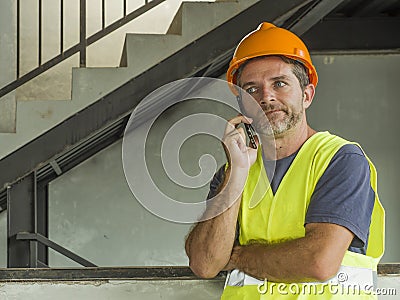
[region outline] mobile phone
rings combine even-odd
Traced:
[[[245,130],[248,136],[250,142],[250,146],[254,149],[257,149],[257,145],[254,137],[256,134],[254,129],[252,125],[250,124],[244,123]]]
[[[257,149],[257,145],[254,136],[256,135],[256,131],[255,130],[251,124],[244,123],[245,130],[250,142],[250,146],[254,149]],[[241,91],[239,88],[239,95],[237,96],[237,100],[241,113],[244,113],[244,109],[242,103]]]

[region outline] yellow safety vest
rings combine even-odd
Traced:
[[[260,240],[272,243],[305,236],[304,222],[309,203],[317,182],[324,172],[335,154],[343,145],[351,143],[327,132],[319,132],[310,137],[302,146],[281,182],[275,196],[271,191],[263,163],[261,149],[259,149],[257,160],[251,168],[243,193],[239,217],[240,229],[239,240],[241,245],[245,245],[252,241]],[[377,194],[377,178],[376,169],[367,157],[370,167],[370,176],[371,186],[375,193],[375,202],[372,214],[366,255],[346,251],[338,274],[326,283],[293,283],[289,284],[261,281],[237,270],[233,270],[227,277],[224,291],[221,299],[247,299],[251,300],[262,299],[377,299],[373,292],[375,288],[377,265],[384,252],[384,211]]]

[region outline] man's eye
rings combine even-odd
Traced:
[[[275,81],[275,86],[278,87],[282,87],[286,86],[286,83],[282,81],[277,81],[276,83]]]
[[[257,92],[257,88],[255,87],[251,87],[247,89],[246,88],[246,92],[250,94],[252,94],[256,92]]]

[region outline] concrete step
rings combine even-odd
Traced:
[[[127,67],[127,71],[120,68],[86,68],[74,69],[72,80],[72,99],[78,101],[91,99],[95,100],[104,95],[133,78],[184,47],[188,44],[226,21],[240,12],[244,9],[257,2],[257,0],[251,0],[245,1],[200,2],[183,2],[172,22],[166,34],[133,34],[129,33],[126,35],[125,42],[121,59],[120,67]],[[115,72],[115,76],[111,75]]]
[[[16,107],[15,92],[11,92],[11,93],[0,98],[0,132],[7,133],[15,133],[16,131]],[[0,145],[2,146],[1,142]]]
[[[199,2],[183,2],[171,24],[167,32],[171,34],[180,34],[188,38],[195,39],[223,23],[242,11],[243,10],[259,1],[255,0],[242,1],[244,0],[237,1],[231,0],[233,1]]]

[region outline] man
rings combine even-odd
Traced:
[[[316,132],[307,123],[306,110],[312,103],[318,78],[307,49],[301,40],[291,32],[268,23],[263,23],[241,41],[236,50],[227,73],[227,77],[233,91],[237,95],[244,113],[230,120],[226,128],[223,142],[228,160],[228,164],[219,170],[211,183],[209,198],[214,197],[214,203],[205,213],[223,212],[197,224],[188,235],[185,246],[192,271],[202,278],[212,278],[222,270],[229,270],[222,299],[376,299],[372,292],[377,265],[384,250],[384,212],[376,192],[376,170],[358,145],[326,132]],[[244,129],[237,127],[242,123],[252,124],[258,133],[260,142],[255,149],[246,145]],[[248,96],[244,96],[241,89],[254,98],[269,122],[255,114]]]

